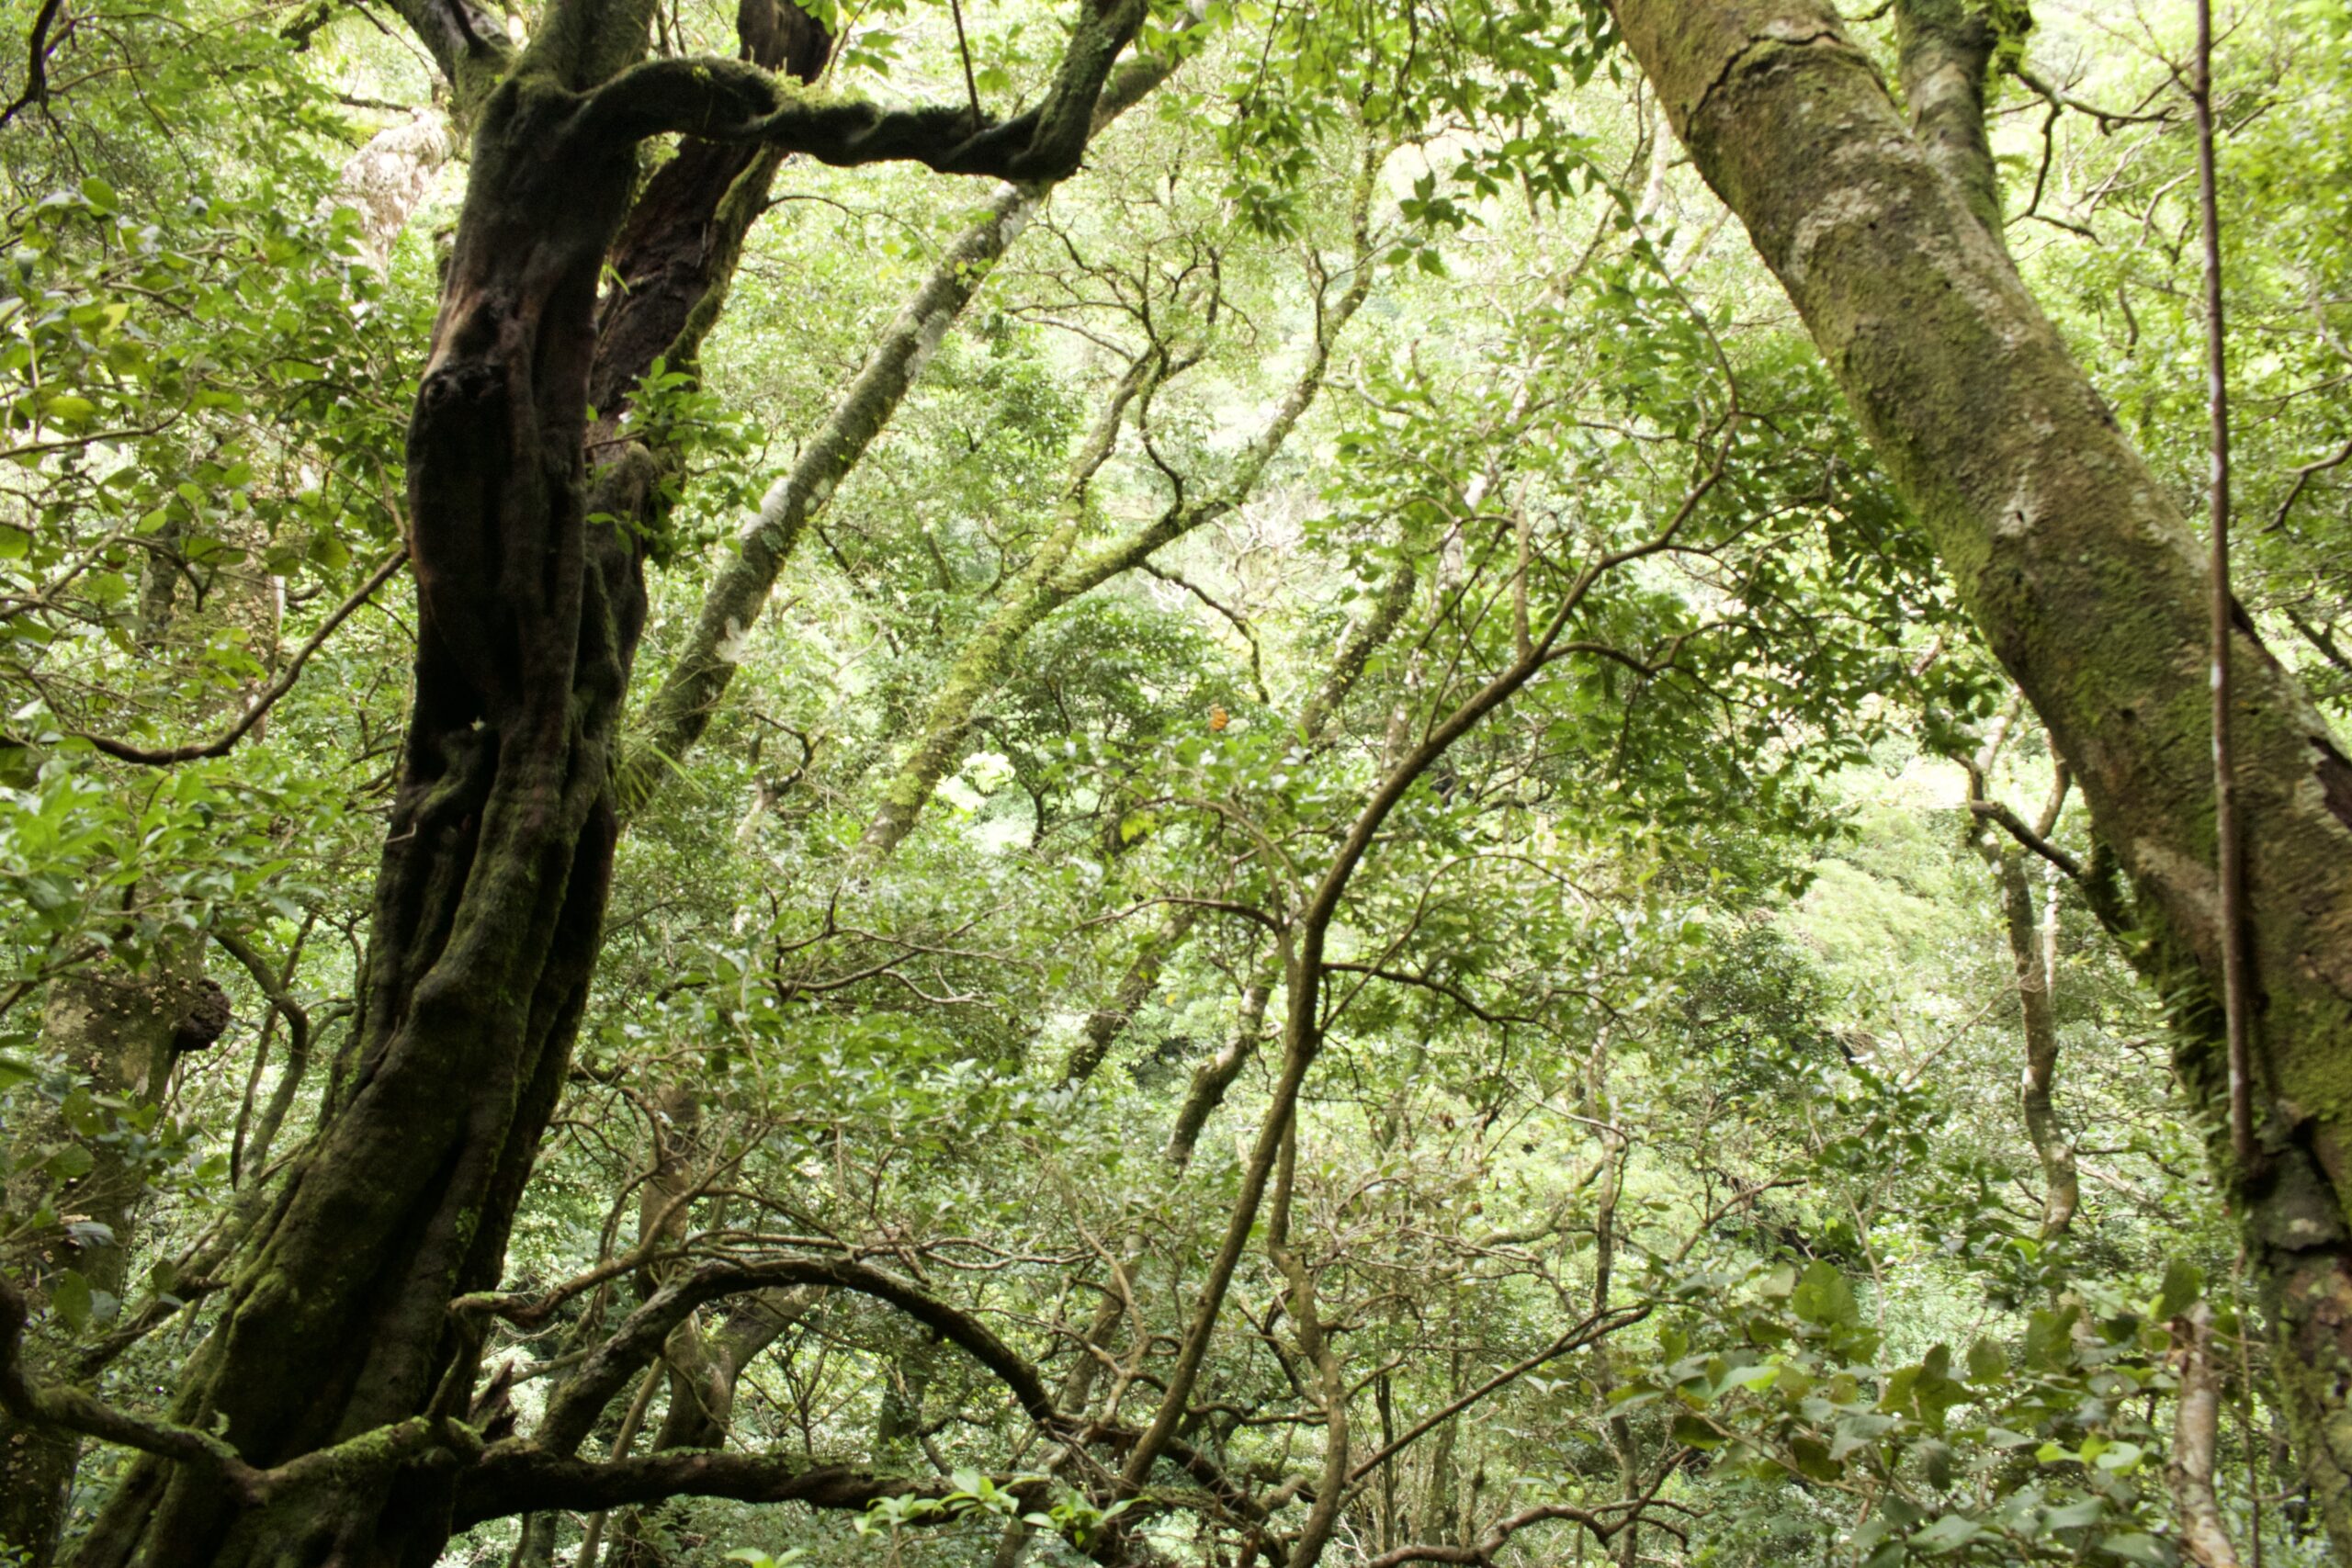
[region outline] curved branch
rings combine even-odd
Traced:
[[[656,1355],[672,1330],[697,1307],[718,1297],[778,1285],[820,1285],[866,1295],[895,1308],[961,1348],[1007,1386],[1026,1416],[1049,1430],[1067,1427],[1037,1371],[976,1317],[922,1292],[909,1280],[864,1264],[845,1260],[783,1258],[749,1262],[718,1261],[705,1264],[649,1297],[551,1398],[533,1442],[549,1454],[568,1455],[586,1435],[600,1413],[636,1371]]]
[[[36,104],[46,104],[48,94],[47,65],[50,53],[55,46],[49,36],[62,7],[62,0],[43,0],[29,30],[28,76],[23,91],[4,109],[0,109],[0,127],[4,127],[25,108]]]
[[[554,1509],[585,1512],[646,1503],[681,1495],[712,1496],[755,1503],[798,1502],[815,1508],[860,1511],[886,1498],[946,1495],[955,1486],[951,1480],[882,1475],[839,1466],[805,1467],[785,1457],[705,1450],[672,1450],[604,1463],[558,1456],[520,1441],[493,1447],[458,1483],[452,1525],[459,1530],[490,1519]],[[1010,1489],[1028,1504],[1027,1490],[1042,1492],[1044,1483],[1015,1484]]]
[[[1144,20],[1145,0],[1112,0],[1084,8],[1052,88],[1037,107],[1001,122],[987,122],[968,105],[894,109],[805,90],[746,62],[712,58],[652,59],[626,70],[589,96],[579,124],[581,133],[602,143],[630,143],[670,131],[717,141],[755,141],[841,166],[905,159],[945,173],[992,175],[1011,181],[1057,181],[1077,172],[1113,65]]]
[[[26,1423],[62,1429],[215,1472],[249,1500],[258,1501],[265,1488],[266,1473],[247,1463],[228,1442],[195,1427],[142,1419],[117,1410],[79,1388],[36,1384],[27,1376],[21,1355],[22,1334],[30,1315],[25,1297],[11,1280],[0,1275],[0,1407]]]
[[[302,644],[277,680],[257,695],[222,734],[211,741],[153,750],[86,733],[80,736],[105,755],[141,765],[164,766],[225,756],[294,687],[304,667],[339,626],[397,572],[409,558],[404,545],[395,549],[356,591],[334,610],[309,640]]]

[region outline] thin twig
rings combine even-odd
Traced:
[[[2211,612],[2212,734],[2219,922],[2232,1150],[2240,1180],[2250,1179],[2256,1153],[2252,1109],[2250,1021],[2244,932],[2242,844],[2236,806],[2230,730],[2233,614],[2228,543],[2230,514],[2230,449],[2211,73],[2212,33],[2211,0],[2196,0],[2196,38],[2191,94],[2197,139],[2211,457],[2209,498],[2211,555]]]

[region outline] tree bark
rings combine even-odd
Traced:
[[[2226,942],[2244,940],[2253,983],[2258,1158],[2247,1168],[2213,1146],[2274,1317],[2282,1389],[2303,1469],[2339,1555],[2352,1555],[2352,766],[2294,680],[2238,616],[2233,732],[2245,841],[2248,930],[2219,929],[2207,680],[2211,664],[2207,569],[2177,504],[2151,474],[2025,288],[1962,186],[1905,124],[1873,70],[1828,10],[1801,0],[1612,0],[1617,22],[1702,175],[1745,223],[1758,252],[1785,286],[1882,458],[1930,533],[1968,607],[2080,780],[2098,828],[2134,882],[2149,942],[2136,956],[2175,1005],[2182,1076],[2216,1127],[2228,1122],[2217,997]]]
[[[249,1461],[267,1466],[399,1421],[471,1390],[475,1347],[461,1344],[446,1313],[451,1297],[495,1283],[514,1205],[561,1082],[597,944],[615,832],[606,786],[611,740],[644,608],[636,542],[619,528],[589,528],[582,454],[597,279],[636,174],[628,148],[578,136],[581,60],[559,43],[503,82],[483,110],[465,213],[409,439],[411,545],[421,609],[414,707],[378,887],[356,1032],[357,1071],[276,1224],[243,1265],[218,1328],[196,1357],[175,1415],[223,1431]],[[132,1469],[83,1552],[82,1562],[429,1563],[448,1532],[449,1485],[428,1470],[389,1471],[257,1508],[242,1506],[215,1478],[148,1459]]]
[[[2047,1241],[2068,1234],[2079,1204],[2079,1178],[2073,1144],[2056,1110],[2053,1093],[2058,1051],[2048,933],[2038,918],[2023,851],[2006,841],[1992,856],[2001,889],[2005,925],[2020,1009],[2025,1060],[2020,1084],[2020,1110],[2029,1137],[2045,1178],[2041,1237]]]
[[[24,1375],[15,1363],[22,1304],[9,1292],[0,1394],[15,1413],[141,1447],[76,1561],[425,1568],[447,1542],[459,1476],[481,1462],[481,1438],[461,1424],[478,1369],[480,1318],[452,1316],[451,1302],[495,1283],[514,1215],[563,1079],[597,950],[616,828],[614,734],[644,612],[638,531],[602,519],[635,513],[652,493],[651,455],[627,452],[591,479],[584,464],[601,269],[628,209],[639,140],[675,130],[775,145],[848,164],[893,159],[1008,179],[1059,179],[1076,167],[1110,66],[1142,22],[1141,0],[1111,0],[1084,8],[1039,107],[995,124],[961,107],[899,111],[786,91],[755,62],[668,60],[643,63],[652,0],[555,0],[519,59],[463,0],[410,0],[401,7],[458,83],[460,118],[477,125],[469,190],[408,441],[410,550],[420,604],[415,694],[358,990],[350,1075],[266,1224],[244,1247],[212,1332],[185,1366],[170,1424],[145,1423]]]
[[[172,1066],[174,1039],[194,993],[184,953],[175,964],[160,955],[150,971],[132,975],[108,964],[93,974],[70,976],[53,982],[41,1023],[41,1045],[103,1096],[146,1099],[158,1093]],[[59,1208],[107,1228],[111,1241],[85,1241],[61,1230],[30,1257],[11,1257],[40,1303],[69,1269],[78,1273],[93,1291],[121,1299],[126,1295],[130,1239],[141,1183],[112,1144],[85,1142],[92,1168],[62,1193]],[[24,1568],[46,1568],[57,1551],[82,1446],[79,1434],[33,1423],[0,1409],[0,1547],[19,1552]],[[12,1153],[78,1142],[61,1119],[50,1114],[11,1130]],[[64,1362],[62,1343],[43,1342],[28,1358],[44,1371]],[[18,1175],[12,1187],[40,1179],[35,1171]],[[38,1205],[12,1201],[7,1207],[21,1213]]]

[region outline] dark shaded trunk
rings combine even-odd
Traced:
[[[469,190],[408,442],[409,553],[420,600],[415,694],[376,897],[353,1036],[323,1126],[240,1257],[211,1333],[185,1366],[168,1427],[128,1417],[79,1392],[25,1378],[14,1361],[25,1305],[13,1287],[0,1292],[0,1395],[15,1412],[127,1442],[147,1454],[124,1475],[79,1562],[425,1568],[447,1543],[459,1474],[481,1469],[483,1438],[463,1424],[480,1359],[479,1316],[452,1314],[452,1300],[495,1283],[515,1211],[562,1083],[598,948],[616,830],[614,736],[644,614],[639,527],[658,496],[659,455],[625,444],[591,480],[585,461],[600,272],[629,208],[639,141],[668,131],[706,131],[789,146],[843,164],[910,158],[943,171],[1055,180],[1075,170],[1105,76],[1143,20],[1140,0],[1085,7],[1044,104],[1007,122],[979,122],[964,107],[897,111],[784,90],[758,62],[676,59],[643,64],[651,0],[560,0],[518,59],[467,0],[399,0],[451,78],[476,136]]]
[[[409,438],[409,503],[421,622],[413,710],[376,897],[351,1079],[275,1223],[246,1252],[216,1328],[192,1362],[175,1416],[220,1430],[250,1462],[268,1466],[420,1415],[462,1408],[479,1347],[462,1340],[447,1310],[453,1296],[495,1284],[515,1206],[563,1078],[598,944],[615,837],[610,747],[644,608],[637,544],[623,527],[594,525],[582,456],[599,276],[636,176],[632,152],[582,136],[575,82],[553,58],[512,74],[483,107],[466,207]],[[80,1562],[431,1563],[448,1534],[449,1465],[356,1465],[333,1482],[248,1506],[218,1476],[143,1458],[126,1476]]]

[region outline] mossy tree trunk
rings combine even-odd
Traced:
[[[652,495],[651,454],[628,455],[591,479],[583,457],[597,354],[599,276],[629,210],[640,141],[681,130],[854,164],[898,158],[1009,179],[1058,178],[1075,166],[1104,75],[1141,19],[1139,3],[1089,6],[1040,107],[1004,124],[980,124],[967,109],[886,111],[786,88],[755,61],[644,62],[652,0],[557,0],[519,57],[461,0],[412,17],[454,82],[496,80],[479,102],[469,189],[408,440],[410,548],[420,607],[413,709],[376,892],[350,1078],[269,1224],[245,1248],[211,1333],[187,1365],[172,1414],[182,1427],[220,1432],[245,1467],[302,1476],[258,1487],[248,1472],[143,1457],[126,1475],[78,1559],[85,1563],[429,1565],[450,1531],[457,1478],[479,1453],[462,1420],[476,1379],[479,1341],[450,1314],[452,1298],[496,1284],[513,1217],[562,1081],[598,949],[616,834],[614,740],[644,612],[638,531],[599,518],[631,515]],[[734,194],[764,155],[754,151],[726,186]],[[684,323],[639,340],[674,343]]]
[[[219,1325],[195,1359],[174,1414],[183,1422],[218,1427],[251,1462],[268,1466],[464,1399],[474,1370],[446,1310],[453,1295],[495,1284],[514,1206],[559,1090],[595,954],[615,829],[605,786],[611,738],[643,613],[636,546],[620,529],[586,525],[582,456],[598,276],[636,175],[631,147],[580,138],[578,92],[612,70],[560,45],[506,78],[482,111],[468,199],[409,440],[411,546],[421,606],[414,706],[375,899],[352,1082],[273,1227],[241,1267]],[[446,1539],[450,1498],[430,1471],[385,1472],[259,1507],[243,1506],[217,1478],[146,1460],[126,1478],[83,1561],[430,1562]]]
[[[2098,830],[2134,882],[2148,941],[2139,956],[2176,1004],[2182,1072],[2216,1129],[2228,1122],[2216,995],[2225,942],[2242,942],[2253,978],[2257,1160],[2242,1168],[2219,1140],[2214,1151],[2275,1322],[2275,1361],[2305,1477],[2340,1556],[2352,1551],[2352,767],[2297,684],[2238,616],[2233,732],[2245,834],[2246,930],[2226,933],[2217,920],[2206,564],[2177,504],[2143,462],[2021,282],[1966,186],[1946,167],[1950,145],[1916,137],[1831,11],[1802,0],[1612,0],[1617,22],[1702,175],[1745,223],[1758,252],[1784,285],[1883,461],[1927,527],[1976,621],[2080,781]]]

